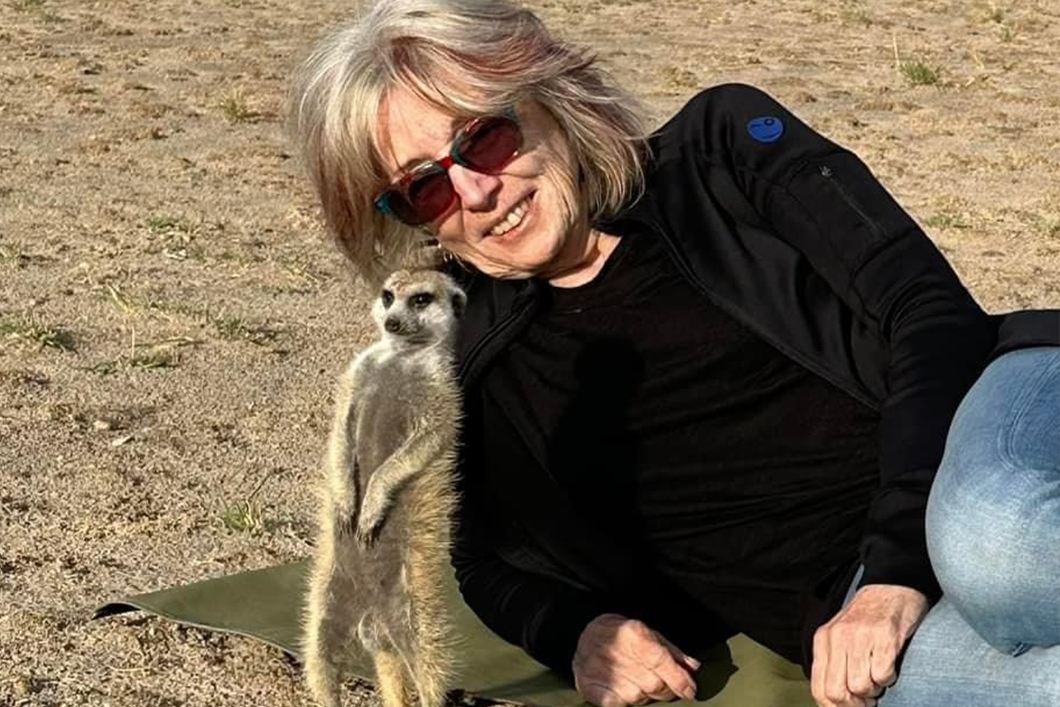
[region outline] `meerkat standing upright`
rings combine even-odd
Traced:
[[[452,362],[456,325],[466,297],[447,275],[432,270],[401,270],[389,276],[372,310],[381,338],[358,355],[341,378],[328,448],[318,541],[307,601],[303,645],[307,686],[324,707],[339,707],[342,664],[350,641],[355,635],[373,657],[383,707],[409,707],[414,692],[422,707],[442,707],[452,666],[443,590],[449,568],[449,523],[455,504],[455,450],[461,405]]]

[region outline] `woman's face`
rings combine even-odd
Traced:
[[[459,165],[452,166],[448,173],[458,197],[451,208],[428,226],[443,247],[493,278],[554,277],[577,267],[585,259],[590,231],[577,184],[577,166],[565,135],[548,111],[534,101],[523,101],[515,107],[523,135],[522,149],[498,174],[483,174]],[[399,87],[391,92],[381,108],[381,144],[391,179],[419,161],[447,156],[454,136],[464,123]],[[518,206],[522,215],[517,226],[500,234],[497,229]]]

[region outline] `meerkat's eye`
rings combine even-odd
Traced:
[[[389,308],[392,304],[394,300],[394,295],[392,291],[388,290],[383,290],[381,296],[382,302],[385,308]]]
[[[422,309],[426,307],[434,301],[434,295],[430,293],[425,292],[423,293],[417,293],[410,298],[410,303],[413,308],[418,309]]]

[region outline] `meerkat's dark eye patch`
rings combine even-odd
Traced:
[[[423,309],[432,303],[435,298],[433,294],[428,292],[416,293],[410,297],[410,305],[415,309]]]
[[[389,308],[394,301],[394,295],[392,291],[384,289],[381,294],[382,304],[383,302],[384,307]]]

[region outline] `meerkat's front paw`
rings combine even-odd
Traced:
[[[364,500],[361,505],[357,520],[356,538],[361,547],[367,549],[374,544],[386,519],[388,509],[390,504],[385,485],[378,482],[374,476],[367,486]]]
[[[381,515],[375,518],[370,518],[368,514],[362,513],[356,524],[355,538],[358,544],[364,549],[369,549],[375,542],[378,537],[383,524],[383,519]]]

